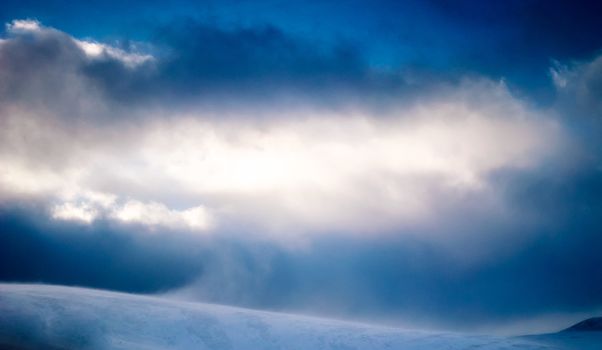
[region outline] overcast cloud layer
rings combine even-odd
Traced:
[[[81,285],[137,292],[169,292],[172,296],[272,309],[291,310],[422,326],[452,327],[499,326],[505,322],[560,315],[593,314],[602,308],[602,239],[599,219],[602,215],[599,136],[602,113],[602,58],[585,48],[560,50],[538,67],[545,72],[541,82],[515,79],[516,70],[496,76],[489,67],[459,74],[436,73],[446,68],[430,61],[427,68],[409,64],[401,68],[375,61],[374,52],[349,39],[313,40],[301,32],[268,25],[224,25],[218,22],[180,19],[153,27],[151,40],[101,40],[71,34],[29,18],[9,20],[0,41],[0,280]],[[529,56],[539,61],[546,47]],[[552,92],[540,99],[538,90]]]

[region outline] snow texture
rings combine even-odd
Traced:
[[[600,333],[586,332],[561,333],[526,337],[501,337],[407,330],[295,315],[260,311],[217,305],[175,301],[157,297],[135,295],[79,288],[42,285],[0,284],[0,348],[21,349],[39,348],[54,349],[212,349],[216,350],[239,349],[261,349],[314,350],[333,349],[342,350],[365,349],[449,350],[458,349],[602,349],[602,337]]]

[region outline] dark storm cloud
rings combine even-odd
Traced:
[[[100,223],[90,227],[82,225],[47,220],[43,210],[29,206],[9,206],[3,205],[0,211],[0,279],[4,281],[24,281],[71,285],[77,285],[134,292],[154,292],[180,286],[188,282],[202,271],[203,245],[198,239],[180,237],[177,241],[167,240],[164,234],[134,235],[125,233],[123,229]]]
[[[215,81],[224,83],[230,81],[261,85],[260,81],[264,79],[283,82],[292,81],[299,83],[317,84],[335,81],[348,84],[363,78],[367,69],[362,57],[355,47],[342,43],[334,47],[325,47],[321,48],[314,43],[307,42],[289,37],[278,27],[268,26],[225,30],[191,20],[184,20],[159,29],[156,38],[157,42],[166,45],[171,51],[162,71],[165,79],[173,79],[187,87],[207,85],[211,87]]]
[[[114,104],[113,108],[137,102],[170,103],[185,100],[197,102],[223,97],[240,99],[249,96],[253,99],[286,94],[314,97],[334,96],[345,91],[375,95],[386,88],[394,90],[402,85],[401,79],[394,74],[374,71],[369,66],[357,47],[351,42],[341,41],[334,43],[314,42],[285,33],[282,29],[269,25],[228,28],[184,18],[153,29],[152,40],[140,51],[127,40],[115,42],[113,48],[106,48],[104,53],[90,57],[76,39],[58,30],[42,27],[38,30],[11,30],[9,24],[7,37],[0,51],[0,71],[4,78],[0,87],[1,98],[14,103],[18,101],[42,108],[56,108],[62,114],[76,114],[78,110],[88,107],[88,114],[96,109],[91,104]],[[154,55],[153,59],[133,64],[127,60],[136,55]],[[119,56],[106,51],[113,49],[120,50]]]
[[[292,95],[318,98],[339,95],[345,92],[374,94],[387,88],[396,90],[402,86],[402,79],[390,73],[378,72],[371,69],[357,46],[350,42],[322,43],[293,36],[272,25],[264,25],[223,29],[216,25],[185,18],[156,28],[152,40],[157,53],[157,59],[148,72],[134,74],[115,62],[106,62],[88,67],[84,72],[99,83],[108,94],[120,100],[141,97],[146,100],[168,95],[169,101],[192,99],[197,102],[218,97],[231,98],[234,94],[238,100],[249,96],[249,100]]]

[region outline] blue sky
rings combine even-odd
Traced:
[[[88,3],[9,1],[0,5],[0,19],[4,24],[0,47],[0,280],[54,283],[147,293],[168,292],[179,297],[276,310],[297,311],[415,326],[453,329],[502,328],[509,323],[556,319],[597,314],[602,306],[602,265],[600,152],[602,73],[602,37],[598,24],[599,3],[547,1],[510,1],[503,4],[465,1],[353,2],[170,2],[92,2]]]

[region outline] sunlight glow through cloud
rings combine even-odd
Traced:
[[[120,130],[128,136],[126,144],[113,143],[111,131],[80,130],[81,140],[68,140],[64,152],[78,161],[61,168],[30,168],[23,162],[5,161],[0,179],[5,191],[10,188],[64,198],[53,210],[53,218],[89,222],[101,217],[152,226],[185,227],[191,230],[210,230],[227,221],[256,226],[267,232],[319,232],[335,230],[350,232],[377,231],[399,225],[414,225],[431,220],[445,202],[461,201],[465,194],[482,194],[490,201],[495,190],[488,186],[488,176],[494,171],[507,168],[529,168],[551,156],[563,137],[558,125],[523,106],[506,92],[504,87],[488,84],[489,96],[478,103],[466,98],[472,89],[482,89],[480,85],[470,86],[462,96],[443,96],[418,105],[400,106],[385,116],[357,110],[327,111],[310,108],[292,111],[288,118],[269,117],[255,123],[248,115],[251,111],[239,111],[236,119],[219,118],[219,111],[208,111],[203,118],[193,114],[164,117],[157,115],[144,127],[122,124]],[[42,121],[34,117],[13,128],[12,135]],[[184,209],[176,209],[170,205],[176,197],[189,198]],[[114,200],[101,202],[89,198],[88,193],[99,193]],[[64,195],[88,198],[79,205]],[[87,152],[85,158],[80,158],[75,150],[84,147]]]

